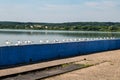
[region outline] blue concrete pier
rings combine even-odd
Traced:
[[[16,45],[8,46],[1,46],[0,49],[0,67],[7,66],[23,64],[27,64],[33,62],[41,61],[45,61],[57,59],[69,57],[81,55],[91,54],[92,53],[106,51],[120,49],[120,39],[112,39],[110,40],[101,40],[85,41],[69,42],[60,43],[56,43],[40,44],[36,44],[22,45],[14,46]]]

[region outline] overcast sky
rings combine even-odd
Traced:
[[[80,21],[85,22],[93,21],[104,22],[120,22],[120,0],[0,0],[0,21],[12,21],[29,22],[82,22]]]

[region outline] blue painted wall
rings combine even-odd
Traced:
[[[120,40],[118,39],[114,39],[116,40],[102,40],[92,41],[76,42],[61,43],[49,44],[35,44],[29,45],[13,46],[8,46],[0,47],[0,67],[5,66],[21,64],[30,63],[30,62],[43,61],[56,59],[68,57],[80,55],[93,53],[96,52],[107,51],[109,50],[120,49]]]

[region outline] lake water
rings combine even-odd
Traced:
[[[116,32],[105,32],[89,31],[62,31],[46,30],[12,30],[4,29],[0,29],[0,45],[4,45],[6,41],[9,41],[13,43],[11,44],[15,44],[18,40],[20,41],[24,41],[28,40],[32,41],[36,44],[39,44],[40,40],[44,41],[49,40],[49,42],[51,42],[55,40],[56,39],[60,41],[62,41],[64,39],[73,39],[88,38],[100,38],[109,37],[120,38],[120,33]]]

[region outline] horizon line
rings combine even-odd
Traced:
[[[103,23],[101,22],[106,23],[110,23],[108,22],[113,23],[120,23],[120,22],[116,21],[70,21],[66,22],[68,21],[62,22],[44,22],[32,21],[11,21],[13,20],[9,21],[5,20],[7,21],[0,21],[1,22],[12,22],[25,23],[71,23],[84,22],[92,22],[90,23],[94,22]]]

